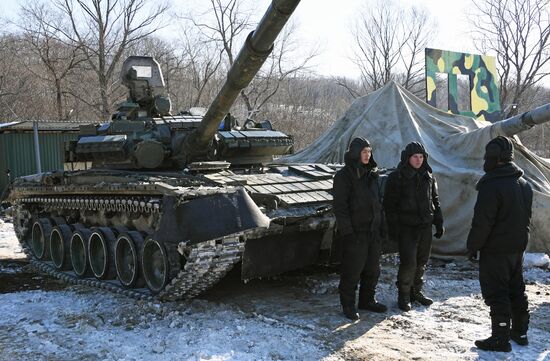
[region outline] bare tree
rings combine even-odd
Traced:
[[[281,84],[279,91],[263,109],[261,115],[276,124],[277,129],[293,136],[295,141],[294,146],[295,150],[299,150],[310,144],[317,138],[337,119],[343,114],[353,100],[347,93],[346,89],[338,85],[330,78],[324,78],[309,74],[294,74],[285,79]]]
[[[243,4],[243,0],[209,0],[208,6],[202,13],[187,15],[187,18],[199,32],[198,36],[194,37],[194,42],[190,41],[188,34],[184,31],[186,39],[185,44],[202,48],[209,49],[208,53],[195,52],[193,48],[186,48],[189,57],[192,73],[192,81],[195,85],[196,90],[202,88],[214,74],[213,69],[218,70],[224,60],[226,64],[225,72],[234,62],[236,44],[239,40],[243,40],[247,30],[251,28],[250,21],[251,10],[242,10]],[[213,63],[217,66],[208,66]],[[207,67],[205,70],[200,69]],[[216,62],[219,58],[220,62]]]
[[[204,105],[202,102],[203,94],[211,81],[217,75],[219,75],[219,70],[222,63],[222,59],[224,51],[217,43],[206,40],[203,38],[191,35],[192,31],[185,31],[183,35],[183,43],[184,57],[186,61],[190,83],[194,91],[194,97],[192,101],[191,106],[195,107]]]
[[[26,115],[23,111],[27,108],[22,107],[21,99],[27,94],[32,82],[32,78],[28,72],[26,73],[22,71],[25,67],[22,63],[24,51],[23,43],[19,37],[11,34],[3,34],[0,38],[0,114],[3,120],[16,120],[25,119]]]
[[[521,110],[527,110],[534,106],[533,101],[534,97],[529,90],[534,89],[536,85],[549,75],[550,51],[550,0],[483,0],[474,2],[475,13],[470,17],[475,30],[474,35],[477,41],[479,51],[484,53],[493,52],[497,55],[501,103],[504,109],[511,109],[503,116],[507,117],[511,115],[513,110],[508,105],[517,104]]]
[[[427,11],[416,7],[406,8],[401,7],[393,1],[383,1],[379,0],[373,5],[366,5],[359,15],[359,19],[353,30],[355,54],[353,61],[359,67],[361,74],[361,89],[357,90],[349,82],[340,80],[339,84],[347,88],[350,93],[355,96],[378,89],[391,80],[395,80],[407,89],[417,93],[422,92],[423,74],[423,61],[422,54],[429,38],[432,36],[435,25],[430,19]]]
[[[251,28],[250,20],[251,10],[242,10],[242,0],[209,0],[209,8],[197,17],[189,16],[189,18],[198,29],[207,41],[219,44],[223,49],[226,55],[229,65],[233,65],[235,53],[235,44],[247,30]]]
[[[289,77],[294,76],[299,76],[309,71],[308,65],[317,54],[317,48],[309,50],[311,51],[301,57],[297,56],[297,52],[299,45],[293,36],[297,31],[297,27],[294,22],[290,22],[284,29],[278,40],[274,45],[274,49],[259,73],[248,87],[241,92],[241,95],[247,110],[247,117],[253,117],[255,113],[259,112],[266,103],[269,102],[278,91],[283,82]]]
[[[241,91],[241,98],[247,111],[247,117],[251,117],[259,111],[277,92],[282,81],[290,75],[307,70],[307,65],[316,54],[316,50],[299,58],[296,53],[296,41],[292,38],[296,32],[295,26],[291,22],[275,42],[273,51],[256,77],[247,88]],[[232,65],[236,56],[236,44],[240,45],[244,42],[246,31],[252,28],[251,11],[243,10],[244,0],[210,0],[210,8],[199,17],[191,17],[192,21],[201,31],[207,41],[220,44],[225,54],[228,66]]]
[[[64,112],[65,82],[66,78],[72,74],[85,59],[80,46],[70,46],[63,42],[61,32],[57,30],[62,27],[59,21],[59,16],[46,4],[35,1],[27,3],[20,8],[20,21],[19,26],[24,35],[23,39],[30,45],[31,50],[38,56],[46,71],[39,71],[33,72],[34,75],[52,84],[55,91],[55,106],[57,119],[62,120],[68,118],[68,112]],[[48,24],[57,23],[55,28]]]
[[[519,136],[523,144],[527,146],[531,150],[542,157],[550,158],[550,144],[547,140],[550,133],[550,123],[546,123],[535,127],[527,131],[520,133]],[[535,85],[535,86],[525,91],[525,97],[528,97],[532,104],[532,108],[543,105],[548,103],[550,98],[550,88],[544,87],[540,85]]]
[[[98,106],[102,117],[110,115],[113,96],[120,81],[114,76],[117,72],[118,67],[125,50],[141,40],[152,34],[159,29],[161,18],[167,10],[167,5],[147,0],[52,0],[53,4],[66,18],[70,24],[70,31],[58,26],[54,23],[47,23],[50,27],[54,28],[70,41],[73,46],[82,48],[87,64],[96,75],[98,81],[100,102]]]

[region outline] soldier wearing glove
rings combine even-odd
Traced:
[[[380,272],[381,241],[385,232],[383,211],[380,199],[379,177],[376,163],[372,155],[372,149],[370,143],[363,138],[354,138],[350,144],[345,156],[345,166],[335,174],[333,186],[333,207],[336,218],[338,232],[342,241],[343,250],[340,281],[339,287],[340,299],[344,315],[351,320],[359,319],[356,304],[356,290],[359,282],[359,309],[365,309],[375,312],[385,312],[387,307],[375,300],[375,290]]]
[[[428,155],[422,143],[412,142],[401,152],[401,160],[396,169],[388,177],[386,185],[384,200],[384,206],[389,234],[393,241],[397,242],[399,247],[400,264],[397,278],[398,294],[398,307],[404,311],[409,311],[411,307],[411,301],[417,301],[423,305],[428,306],[434,302],[425,296],[422,291],[425,268],[430,256],[432,240],[432,225],[436,230],[434,236],[439,239],[444,233],[443,220],[437,188],[437,182],[428,163]]]

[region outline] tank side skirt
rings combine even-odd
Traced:
[[[78,284],[103,289],[137,299],[172,301],[192,298],[203,292],[222,279],[235,264],[241,261],[247,239],[256,239],[287,232],[289,227],[274,223],[268,228],[251,229],[225,236],[193,244],[182,242],[177,245],[178,251],[185,259],[184,266],[159,294],[155,295],[145,288],[135,289],[124,288],[115,280],[101,281],[94,278],[79,278],[70,271],[58,271],[51,261],[42,261],[36,260],[26,242],[32,219],[34,213],[77,210],[145,213],[154,216],[156,226],[162,215],[162,200],[159,196],[147,197],[127,196],[111,197],[103,196],[37,196],[18,199],[15,213],[20,220],[16,226],[16,233],[32,267],[71,284]],[[290,228],[297,228],[301,231],[324,229],[332,222],[329,214],[322,217],[309,218]],[[191,195],[191,198],[205,196],[205,191]],[[172,244],[170,248],[174,249],[176,245]]]
[[[79,278],[71,271],[58,271],[51,261],[40,261],[35,259],[24,238],[28,233],[32,214],[26,206],[40,207],[44,210],[69,210],[73,209],[98,211],[105,210],[161,213],[161,207],[160,202],[145,202],[145,200],[128,199],[122,204],[122,196],[119,203],[115,203],[107,202],[103,199],[87,197],[30,197],[21,199],[18,203],[16,212],[22,220],[16,228],[19,241],[33,268],[69,283],[89,286],[107,290],[137,299],[172,301],[191,298],[203,292],[224,277],[227,273],[241,258],[244,248],[244,239],[243,234],[235,234],[190,245],[181,246],[180,252],[184,254],[186,259],[185,265],[161,292],[157,295],[152,295],[147,288],[135,289],[128,289],[123,287],[116,280],[102,281],[91,278]]]

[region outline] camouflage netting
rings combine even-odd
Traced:
[[[366,96],[356,99],[347,112],[338,121],[310,146],[295,154],[284,159],[286,163],[301,162],[343,163],[345,149],[352,138],[359,136],[366,137],[373,145],[373,154],[380,167],[392,168],[397,165],[401,151],[408,142],[415,141],[423,142],[429,153],[429,162],[438,180],[443,213],[447,232],[441,240],[434,239],[433,253],[443,255],[464,254],[466,250],[466,240],[473,214],[473,209],[477,195],[475,185],[478,179],[484,174],[482,169],[484,149],[487,142],[498,135],[506,135],[501,123],[492,124],[475,120],[469,117],[446,113],[430,106],[398,85],[393,82]],[[550,160],[539,157],[520,144],[515,138],[515,161],[525,172],[525,177],[534,188],[533,215],[529,251],[533,251],[550,253]]]

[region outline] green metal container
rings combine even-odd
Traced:
[[[33,174],[37,172],[34,143],[34,137],[32,131],[26,131],[24,132],[6,132],[0,133],[0,190],[2,193],[9,183],[6,172],[10,168],[12,178]],[[63,149],[65,142],[78,139],[76,132],[67,133],[55,132],[39,132],[39,141],[42,171],[50,171],[59,169],[63,169],[64,157]]]

